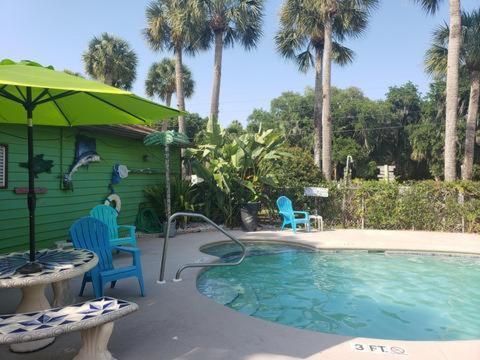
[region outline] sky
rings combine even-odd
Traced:
[[[33,60],[45,65],[52,65],[58,70],[67,69],[84,73],[82,54],[91,38],[105,32],[119,36],[127,40],[139,58],[136,81],[132,91],[145,97],[144,83],[149,66],[154,62],[173,54],[152,52],[140,32],[145,26],[145,9],[150,0],[83,0],[79,1],[51,0],[0,0],[0,20],[3,30],[0,34],[0,59],[7,58],[14,60]],[[440,11],[434,16],[427,15],[411,0],[383,0],[371,18],[369,28],[360,39],[348,40],[344,43],[356,52],[355,62],[345,67],[332,66],[332,84],[341,88],[356,86],[363,90],[366,95],[374,99],[382,99],[390,86],[401,85],[409,81],[415,83],[424,94],[428,89],[429,79],[423,68],[424,54],[429,45],[433,29],[448,19],[448,1],[444,0]],[[282,0],[266,0],[263,36],[256,49],[247,52],[238,46],[224,50],[220,102],[220,123],[225,126],[233,120],[238,120],[245,124],[247,118],[254,108],[269,109],[271,100],[285,91],[303,92],[306,87],[313,85],[314,73],[300,73],[292,61],[283,59],[276,51],[273,39],[278,27],[278,15]],[[187,110],[205,116],[209,115],[213,69],[213,48],[194,57],[184,56],[184,63],[191,68],[196,85],[195,93],[186,103]],[[461,0],[464,10],[471,10],[479,6],[478,0]],[[173,98],[172,105],[177,103]]]

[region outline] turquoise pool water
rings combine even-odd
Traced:
[[[248,244],[248,256],[241,265],[234,267],[213,268],[202,272],[197,281],[199,291],[214,300],[240,312],[263,319],[299,328],[336,334],[386,339],[421,340],[455,340],[480,339],[480,259],[475,257],[355,252],[318,252],[282,245]],[[207,248],[201,251],[223,257],[223,261],[232,261],[239,255],[236,245],[224,244]]]

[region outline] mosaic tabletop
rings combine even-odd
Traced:
[[[29,252],[19,252],[2,255],[0,257],[0,288],[15,288],[43,284],[47,284],[76,277],[88,271],[97,265],[98,259],[95,253],[85,249],[45,249],[36,252],[36,261],[43,265],[43,271],[31,274],[20,274],[17,270],[29,261]]]
[[[28,341],[57,336],[64,333],[90,328],[109,322],[126,315],[138,309],[138,305],[127,301],[106,297],[96,299],[64,307],[28,313],[4,315],[0,315],[0,344],[6,344],[24,341]]]

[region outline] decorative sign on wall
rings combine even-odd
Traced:
[[[75,174],[79,168],[83,166],[87,166],[93,162],[98,162],[102,159],[99,156],[96,151],[96,142],[94,138],[90,138],[86,136],[81,135],[77,135],[75,145],[75,158],[73,163],[70,167],[68,174],[63,174],[62,181],[62,189],[67,190],[73,190],[73,184],[72,182],[73,174]]]
[[[0,144],[0,189],[4,189],[8,187],[8,145],[4,144]]]

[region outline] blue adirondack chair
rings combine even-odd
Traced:
[[[310,232],[310,222],[309,213],[304,211],[294,211],[293,209],[291,200],[285,196],[281,196],[276,201],[279,211],[279,212],[283,219],[283,221],[281,229],[284,229],[286,225],[290,225],[294,233],[296,233],[296,228],[298,224],[305,224],[308,232]],[[301,217],[296,217],[297,213],[299,215],[304,215]]]
[[[108,228],[109,237],[111,246],[122,245],[131,244],[129,245],[137,246],[136,241],[135,230],[135,226],[125,225],[118,225],[117,222],[118,213],[113,207],[105,205],[97,205],[90,211],[90,215],[106,224]],[[123,229],[129,230],[129,235],[125,237],[119,237],[119,230]]]
[[[108,227],[101,221],[92,217],[85,217],[76,221],[70,229],[70,236],[75,248],[82,248],[90,250],[96,253],[99,259],[98,265],[84,275],[80,292],[81,297],[87,282],[92,282],[93,287],[96,298],[102,297],[105,284],[111,282],[111,288],[114,288],[118,280],[130,277],[137,277],[140,286],[141,296],[145,296],[142,270],[140,252],[139,248],[118,246],[111,247],[109,243]],[[113,268],[112,249],[131,254],[133,259],[132,265],[120,268]]]

